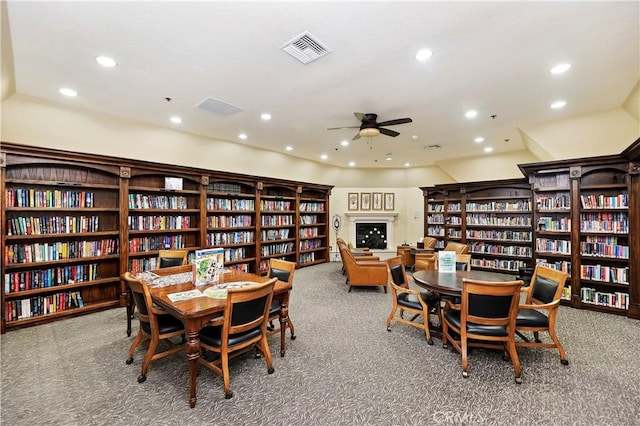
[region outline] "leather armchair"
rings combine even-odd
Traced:
[[[386,294],[387,286],[388,279],[386,263],[378,260],[367,260],[357,261],[349,249],[345,247],[340,247],[340,251],[347,276],[347,284],[349,284],[349,293],[353,286],[383,286]]]

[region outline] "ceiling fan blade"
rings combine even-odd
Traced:
[[[401,133],[392,130],[383,128],[379,128],[380,133],[381,133],[388,136],[395,137],[399,135]]]
[[[341,127],[327,128],[327,130],[334,130],[347,129],[360,128],[360,126],[344,126],[346,127]]]
[[[354,112],[354,116],[361,122],[365,122],[363,121],[367,120],[366,115],[364,113]]]
[[[402,119],[398,119],[386,121],[379,123],[378,122],[379,126],[386,126],[402,124],[407,123],[411,123],[413,119],[409,118],[400,118]]]
[[[353,140],[357,140],[361,138],[360,133],[358,133],[351,139]]]

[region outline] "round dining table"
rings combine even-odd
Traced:
[[[439,272],[438,270],[422,270],[414,272],[413,276],[414,280],[417,285],[440,294],[458,298],[462,296],[463,278],[486,281],[506,282],[516,280],[516,276],[503,273],[479,270],[460,271],[456,271],[452,273]]]

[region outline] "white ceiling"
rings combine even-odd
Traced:
[[[640,77],[640,2],[567,2],[203,2],[26,2],[9,0],[8,10],[18,93],[220,139],[280,152],[289,144],[295,149],[288,154],[319,161],[321,153],[329,156],[327,163],[345,167],[352,160],[360,167],[395,167],[428,165],[442,159],[483,155],[482,147],[491,145],[497,153],[524,149],[517,127],[551,121],[621,106]],[[381,135],[370,139],[362,138],[344,149],[339,142],[352,139],[358,129],[330,130],[326,128],[359,125],[352,112],[377,113],[382,121],[411,116],[413,123],[389,127],[402,133],[396,138]],[[281,45],[307,30],[332,50],[327,56],[305,65],[282,50]],[[195,110],[193,106],[210,96],[242,108],[241,112],[227,118]],[[119,65],[112,69],[100,68],[93,59],[98,55],[110,55]],[[551,76],[548,69],[564,60],[573,66],[564,76]],[[413,55],[421,48],[430,48],[434,55],[425,63],[416,62]],[[65,98],[58,93],[59,87],[72,87],[78,91],[77,98]],[[561,98],[568,102],[563,110],[550,110],[550,103]],[[466,109],[478,110],[477,119],[469,120],[463,116]],[[174,126],[167,119],[178,114],[184,122]],[[269,112],[273,118],[267,123],[260,119],[261,112]],[[486,137],[482,145],[472,142],[477,135]],[[250,137],[244,142],[237,138],[241,131]],[[423,149],[432,144],[442,145],[440,149]],[[393,154],[393,161],[383,160],[388,152]]]

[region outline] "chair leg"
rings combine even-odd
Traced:
[[[533,333],[534,335],[534,339],[536,343],[542,343],[542,342],[539,337],[539,333],[538,331],[534,331]]]
[[[569,363],[566,353],[555,332],[555,329],[551,324],[548,330],[550,336],[558,350],[559,351],[561,363],[564,365],[568,365]]]
[[[462,371],[463,369],[462,375],[464,378],[468,378],[468,374],[467,370],[468,364],[468,352],[467,341],[466,336],[461,336],[461,346],[462,352],[461,350],[462,360]]]
[[[288,317],[288,326],[290,329],[290,333],[292,341],[293,340],[295,340],[297,336],[295,334],[295,329],[290,317]]]
[[[138,378],[138,382],[141,383],[145,381],[148,368],[151,362],[154,355],[159,342],[158,338],[150,338],[149,346],[145,355],[141,369],[141,374]]]
[[[516,384],[521,384],[522,382],[521,371],[521,367],[514,340],[510,339],[506,344],[507,350],[512,363],[513,363],[515,379]]]
[[[223,383],[224,389],[225,399],[229,399],[233,397],[233,393],[230,389],[229,363],[229,356],[227,352],[221,352],[221,367],[223,375]]]
[[[393,318],[398,307],[394,306],[391,312],[386,321],[386,325],[387,331],[391,331],[390,325]]]
[[[260,343],[261,347],[261,351],[262,351],[265,358],[267,364],[268,374],[273,374],[275,370],[274,370],[272,361],[272,357],[270,351],[267,338],[266,336],[263,336]]]
[[[424,327],[424,328],[428,344],[431,345],[435,344],[432,338],[431,339],[429,327],[428,318],[424,319],[425,322]]]
[[[130,347],[129,353],[129,357],[126,361],[126,364],[131,364],[133,361],[134,354],[137,347],[141,342],[143,337],[143,331],[140,329]]]

